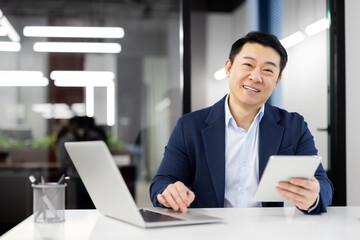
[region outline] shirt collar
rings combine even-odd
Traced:
[[[229,124],[231,124],[231,122],[234,122],[235,126],[236,125],[235,121],[230,111],[228,103],[229,95],[228,93],[227,96],[225,100],[225,121],[226,127],[229,127]],[[265,107],[265,103],[260,109],[256,116],[255,115],[254,121],[260,122],[264,114]]]

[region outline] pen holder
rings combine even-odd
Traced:
[[[65,220],[65,189],[67,185],[65,184],[49,183],[43,184],[45,185],[39,184],[32,184],[33,190],[33,207],[34,221],[43,223],[52,222],[50,223],[57,222],[61,222]]]

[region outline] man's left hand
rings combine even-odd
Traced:
[[[315,203],[319,194],[320,190],[320,185],[318,181],[315,177],[310,178],[312,179],[294,178],[290,179],[290,182],[279,182],[279,183],[276,189],[278,193],[282,195],[286,199],[302,210],[307,210],[311,208]]]

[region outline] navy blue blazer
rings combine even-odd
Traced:
[[[225,97],[210,107],[184,115],[178,121],[165,148],[163,159],[150,187],[150,197],[154,206],[162,206],[157,200],[156,196],[164,190],[170,184],[180,180],[195,193],[195,199],[190,207],[199,207],[203,208],[224,207],[225,177]],[[259,126],[259,176],[261,177],[270,155],[317,155],[313,138],[302,116],[296,113],[291,113],[266,103],[264,114]],[[320,198],[318,206],[310,213],[314,214],[326,212],[326,208],[331,202],[333,194],[333,187],[321,164],[314,175],[320,183]],[[283,206],[283,203],[271,203],[263,202],[262,207],[270,207]]]

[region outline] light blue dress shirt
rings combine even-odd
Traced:
[[[261,207],[261,202],[252,201],[257,189],[259,180],[259,159],[258,155],[259,141],[259,124],[264,113],[265,105],[263,105],[255,117],[248,131],[242,128],[238,127],[230,111],[228,103],[229,95],[228,93],[225,103],[225,182],[225,196],[224,207]]]
[[[265,105],[262,106],[253,121],[248,131],[242,128],[238,127],[230,111],[228,103],[229,95],[228,93],[225,102],[225,165],[225,196],[224,207],[262,207],[261,202],[252,201],[257,189],[259,181],[259,160],[258,156],[259,140],[259,124],[263,116],[265,108]],[[313,207],[308,210],[309,214],[314,209],[315,209],[319,202],[319,194]]]

